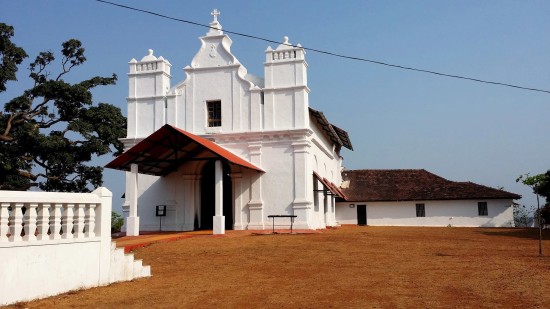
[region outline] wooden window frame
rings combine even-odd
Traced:
[[[213,101],[208,101],[206,102],[207,114],[207,126],[210,127],[221,127],[222,125],[221,100],[211,100]]]

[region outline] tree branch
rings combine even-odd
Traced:
[[[19,176],[36,181],[36,180],[40,174],[36,175],[33,174],[28,171],[20,170],[19,169],[18,174]]]
[[[10,142],[14,140],[14,138],[13,137],[9,137],[9,134],[12,127],[12,124],[14,120],[18,114],[14,114],[12,113],[9,118],[6,124],[6,127],[3,134],[1,135],[0,136],[0,140],[7,142]]]

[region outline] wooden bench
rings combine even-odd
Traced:
[[[272,218],[273,222],[272,233],[275,234],[274,225],[275,227],[275,218],[290,218],[290,232],[292,235],[293,231],[293,226],[294,218],[298,217],[296,216],[298,215],[268,215],[268,218]]]

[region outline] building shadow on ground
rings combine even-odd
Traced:
[[[509,228],[505,229],[495,228],[489,229],[483,229],[479,230],[479,233],[484,235],[491,236],[503,236],[520,238],[531,239],[535,240],[539,239],[539,228]],[[550,240],[550,230],[546,229],[542,229],[542,240]]]

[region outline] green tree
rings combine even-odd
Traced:
[[[516,182],[520,182],[527,186],[531,187],[537,198],[537,210],[535,215],[536,217],[539,229],[539,256],[542,256],[542,227],[543,223],[546,223],[549,218],[544,218],[546,222],[543,222],[543,217],[548,216],[549,213],[540,208],[539,196],[542,196],[546,198],[547,207],[550,199],[550,169],[544,174],[540,174],[532,176],[528,173],[520,176],[516,179]]]
[[[126,135],[126,119],[118,108],[106,103],[93,104],[91,90],[99,85],[112,85],[116,83],[116,75],[109,77],[95,77],[76,83],[70,83],[64,80],[70,71],[85,62],[84,49],[78,40],[72,39],[62,43],[60,67],[55,74],[51,66],[55,64],[55,56],[51,51],[42,52],[30,63],[29,69],[32,86],[20,95],[4,103],[3,112],[0,112],[0,189],[9,190],[27,190],[34,182],[44,191],[75,192],[88,192],[101,185],[103,168],[91,165],[90,161],[95,157],[111,153],[118,155],[123,151],[123,145],[118,139]],[[0,92],[6,91],[7,82],[16,80],[16,74],[19,66],[27,56],[25,51],[11,42],[14,32],[13,27],[0,22]]]
[[[538,186],[538,194],[546,198],[546,207],[550,206],[550,170],[548,170],[545,174],[537,175],[541,177],[540,178]]]
[[[546,173],[530,176],[529,173],[519,176],[516,180],[516,182],[520,182],[532,188],[533,192],[538,195],[544,197],[547,204],[550,203],[550,169]]]

